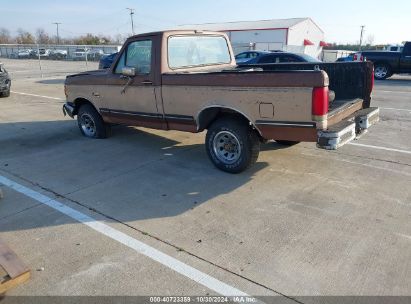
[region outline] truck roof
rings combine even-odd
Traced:
[[[221,36],[225,35],[224,33],[220,32],[204,30],[193,29],[191,30],[181,30],[175,29],[177,30],[171,30],[157,31],[145,33],[138,34],[133,36],[130,36],[128,39],[143,37],[148,36],[155,36],[172,35],[176,35],[183,34],[181,35],[188,34],[200,34],[213,35],[217,35]]]

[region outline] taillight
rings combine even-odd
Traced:
[[[358,53],[357,53],[353,55],[353,61],[359,61],[363,62],[364,60],[364,56],[362,54]]]
[[[312,115],[315,116],[323,116],[327,114],[328,113],[329,101],[329,91],[328,87],[316,87],[313,89],[312,98]]]

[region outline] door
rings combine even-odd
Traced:
[[[410,73],[411,71],[411,43],[406,43],[406,44],[403,50],[400,61],[400,70],[403,74],[405,72]]]
[[[99,94],[101,99],[102,107],[100,110],[105,120],[114,123],[119,123],[162,129],[166,127],[163,114],[158,110],[162,108],[157,103],[162,101],[156,99],[156,88],[154,84],[154,75],[155,71],[154,66],[154,45],[152,39],[144,39],[129,42],[113,70],[109,70],[106,81],[106,85]],[[127,76],[122,74],[123,67],[135,68],[136,76]]]

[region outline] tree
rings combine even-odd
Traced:
[[[36,31],[36,40],[38,44],[50,44],[51,42],[51,40],[49,36],[45,31],[43,28],[38,28]]]
[[[375,39],[374,35],[370,34],[369,36],[368,34],[366,41],[366,45],[370,45],[370,46],[374,44]]]
[[[118,44],[123,44],[125,42],[126,38],[126,37],[119,33],[115,35],[113,41],[111,42]]]
[[[90,34],[84,35],[86,36],[81,36],[77,38],[74,39],[74,43],[78,45],[95,45],[99,44],[99,37],[96,36],[89,33]]]
[[[33,44],[35,43],[35,39],[33,35],[29,32],[22,30],[24,29],[19,28],[17,31],[18,34],[16,38],[16,42],[19,44]]]
[[[11,42],[11,38],[9,30],[5,28],[0,28],[0,43],[2,44],[6,44]]]

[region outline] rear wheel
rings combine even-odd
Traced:
[[[230,118],[221,118],[213,123],[208,130],[206,138],[206,150],[209,157],[213,164],[219,169],[226,172],[234,174],[241,173],[257,162],[260,149],[260,141],[258,136],[255,131],[250,128],[250,126],[240,119]]]
[[[93,106],[89,104],[83,104],[80,108],[77,115],[77,119],[80,130],[84,136],[91,138],[95,138],[102,139],[108,137],[108,130],[109,126],[104,122],[101,116]]]
[[[374,69],[374,75],[375,79],[379,80],[383,80],[391,76],[392,75],[390,67],[387,64],[383,63],[376,63]]]

